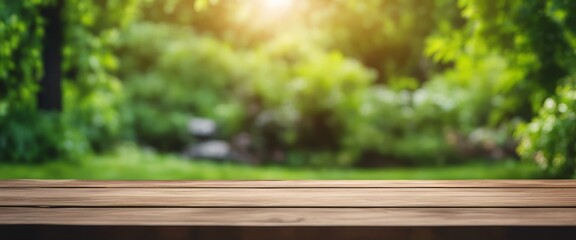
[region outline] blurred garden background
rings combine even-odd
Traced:
[[[0,0],[0,178],[155,179],[487,179],[574,178],[576,151],[576,0],[166,0]]]

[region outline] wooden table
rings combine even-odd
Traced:
[[[0,182],[0,225],[19,230],[23,226],[87,227],[95,226],[158,227],[203,227],[208,230],[216,227],[273,229],[322,227],[327,228],[345,227],[402,229],[408,227],[432,229],[438,227],[455,227],[480,230],[484,227],[560,227],[572,235],[576,226],[576,181],[569,180],[503,181],[488,180],[484,181],[134,181],[10,180]]]

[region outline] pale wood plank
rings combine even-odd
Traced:
[[[323,180],[289,181],[100,181],[78,180],[0,180],[0,188],[21,188],[25,187],[38,188],[576,188],[576,180],[429,180],[357,180]]]
[[[576,226],[576,208],[529,208],[525,209],[503,208],[380,208],[373,209],[359,208],[268,208],[264,209],[238,208],[96,208],[0,208],[0,224],[30,224],[85,225],[119,225],[178,226]]]
[[[78,188],[7,188],[0,190],[0,206],[74,206],[161,207],[576,207],[576,189],[544,188],[409,188],[354,189],[320,188],[240,189],[228,188],[206,189],[156,189],[134,188],[94,188],[90,189]]]

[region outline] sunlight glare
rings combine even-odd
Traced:
[[[293,2],[291,1],[293,0],[261,0],[261,1],[263,5],[268,11],[273,12],[285,11],[291,8]]]

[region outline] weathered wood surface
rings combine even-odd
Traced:
[[[215,189],[173,189],[119,188],[95,189],[73,188],[12,188],[0,190],[0,206],[29,207],[40,206],[63,207],[254,207],[390,207],[576,207],[576,188],[566,189],[528,188],[410,188],[406,189],[402,188],[334,189],[323,189],[319,188],[255,189],[250,188],[236,189],[219,188]]]
[[[0,224],[113,225],[154,226],[384,226],[576,226],[576,182],[568,180],[506,181],[295,181],[142,181],[83,181],[63,180],[53,181],[31,180],[0,181]]]
[[[46,224],[77,225],[118,225],[185,226],[316,226],[535,226],[573,226],[576,222],[576,209],[572,208],[39,208],[35,209],[25,208],[5,208],[0,211],[0,223],[5,224]]]

